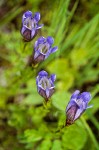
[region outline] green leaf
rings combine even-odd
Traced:
[[[37,150],[50,150],[52,144],[51,140],[47,138],[48,139],[43,140],[43,141],[40,146],[40,149]]]
[[[94,113],[99,110],[99,97],[95,97],[97,98],[93,98],[93,101],[92,99],[91,103],[93,106],[93,108],[91,110],[92,113]]]
[[[22,92],[25,93],[25,92],[28,93],[29,93],[27,97],[24,98],[23,103],[26,104],[30,105],[33,104],[31,105],[41,104],[43,102],[43,98],[41,97],[37,91],[36,83],[35,79],[30,79],[27,84],[27,88],[26,89],[22,89],[21,92],[22,94]]]
[[[71,52],[70,56],[72,61],[72,65],[75,67],[78,67],[82,65],[86,64],[87,58],[86,60],[87,54],[88,53],[86,49],[82,48],[84,49],[80,48],[79,49],[75,49]]]
[[[24,100],[23,104],[24,102],[24,104],[33,105],[41,104],[43,102],[43,98],[37,93],[35,93],[28,95]]]
[[[52,145],[52,146],[51,150],[62,150],[61,141],[59,140],[55,140]]]
[[[73,70],[73,69],[69,67],[69,61],[65,59],[57,59],[51,63],[48,67],[48,69],[52,74],[53,72],[57,75],[57,79],[61,79],[60,83],[59,81],[58,83],[58,87],[59,89],[61,88],[65,89],[63,88],[68,89],[72,86],[74,79],[73,73],[74,75]]]
[[[81,150],[83,147],[87,139],[87,134],[85,130],[85,128],[84,130],[81,126],[77,126],[75,123],[74,125],[72,125],[64,129],[64,133],[62,137],[62,147],[63,145],[64,149],[68,149],[69,150],[69,149],[72,150]]]
[[[31,129],[29,129],[25,131],[24,134],[24,139],[26,139],[26,143],[36,142],[41,140],[42,139],[42,135],[37,131],[33,129],[29,130]]]
[[[65,110],[70,98],[70,94],[65,91],[59,91],[55,93],[52,98],[52,104],[58,109],[65,112]]]

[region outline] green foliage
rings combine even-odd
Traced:
[[[74,125],[70,126],[68,129],[68,126],[64,132],[64,133],[62,137],[62,144],[64,149],[74,149],[78,150],[82,149],[82,148],[85,143],[87,139],[87,134],[85,130],[83,129],[84,128],[76,125]],[[78,129],[79,127],[79,131]],[[76,135],[78,136],[75,136]]]
[[[53,142],[52,149],[52,150],[56,150],[57,149],[62,150],[62,146],[60,140],[56,140]]]
[[[94,0],[90,1],[76,0],[75,2],[72,0],[52,0],[48,1],[40,0],[30,0],[25,2],[21,1],[8,1],[7,4],[5,0],[0,2],[2,15],[0,19],[0,83],[0,150],[53,150],[88,150],[86,149],[94,150],[98,150],[99,146],[98,142],[99,138],[98,132],[99,128],[99,114],[98,116],[99,108],[99,61],[99,13],[98,6],[99,2]],[[76,89],[83,91],[90,91],[93,97],[90,103],[94,105],[93,108],[87,110],[81,119],[77,120],[75,124],[68,127],[64,127],[66,119],[65,114],[66,105],[68,104],[71,94]],[[46,37],[49,36],[54,36],[55,43],[59,48],[57,52],[51,55],[48,59],[41,63],[34,69],[28,65],[29,57],[33,52],[33,46],[36,39],[41,35]],[[24,11],[29,10],[34,12],[39,11],[41,14],[41,22],[45,25],[33,41],[26,43],[22,42],[22,37],[20,33],[21,23],[21,18]],[[38,94],[35,79],[38,72],[43,69],[46,70],[50,73],[48,74],[55,73],[57,77],[55,85],[56,90],[47,106],[42,97]]]
[[[62,91],[64,90],[60,91],[54,94],[52,98],[52,102],[53,106],[54,106],[58,109],[64,112],[65,112],[66,106],[68,102],[69,97],[70,99],[70,94],[68,93],[65,92],[67,91]]]
[[[62,88],[68,90],[72,85],[74,80],[73,73],[76,71],[74,70],[73,69],[69,67],[69,62],[68,61],[70,60],[66,59],[68,60],[61,58],[63,59],[57,59],[54,61],[49,65],[48,64],[48,69],[51,73],[55,72],[53,73],[57,74],[57,79],[60,79],[61,83],[59,82],[57,86],[57,87],[61,89]],[[64,74],[63,76],[61,75]]]

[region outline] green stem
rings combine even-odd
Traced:
[[[51,109],[51,100],[47,101],[45,100],[43,103],[43,107],[47,110]]]
[[[99,132],[99,124],[97,120],[91,112],[88,112],[88,117],[89,117],[91,121],[97,129]]]
[[[90,136],[97,150],[99,150],[99,145],[91,129],[83,117],[81,117],[81,121],[82,121]]]
[[[23,52],[25,52],[27,44],[27,42],[22,42],[23,45],[21,46],[23,46],[22,51]]]
[[[64,126],[62,126],[58,129],[55,131],[54,132],[54,133],[58,133],[62,131],[61,130],[65,128],[67,126],[62,125]]]

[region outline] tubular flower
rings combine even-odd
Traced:
[[[38,23],[40,19],[40,13],[38,12],[34,13],[34,16],[31,11],[27,11],[23,14],[22,19],[22,24],[21,33],[25,41],[31,41],[37,33],[37,30],[41,28],[42,28],[43,24],[42,25],[38,25]]]
[[[47,72],[45,71],[40,71],[38,74],[37,79],[36,77],[36,82],[38,93],[44,98],[45,98],[46,101],[51,97],[54,92],[54,87],[55,89],[54,82],[56,80],[56,76],[57,75],[53,74],[49,77]]]
[[[48,56],[52,53],[56,52],[58,48],[57,46],[52,48],[52,44],[54,43],[54,39],[52,37],[48,36],[47,38],[41,37],[35,42],[34,48],[34,52],[33,56],[34,64],[38,63],[46,59],[47,57],[48,59]]]
[[[67,106],[66,111],[66,117],[67,115],[66,121],[66,125],[70,125],[74,123],[74,121],[78,119],[84,112],[87,108],[91,108],[93,106],[88,106],[88,102],[89,102],[91,98],[91,94],[89,92],[85,92],[81,93],[79,92],[81,91],[77,90],[72,94],[70,101]]]

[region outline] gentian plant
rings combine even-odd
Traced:
[[[79,90],[76,90],[72,95],[70,99],[70,101],[67,106],[66,111],[66,117],[67,115],[66,121],[66,125],[70,125],[74,123],[74,121],[78,119],[84,112],[86,109],[91,107],[93,106],[88,106],[88,103],[91,99],[91,94],[89,92],[85,92],[81,93],[80,92]]]
[[[34,47],[33,60],[34,64],[38,63],[45,60],[46,59],[47,59],[50,54],[55,52],[59,49],[58,48],[57,46],[53,47],[52,46],[53,42],[54,44],[54,39],[50,36],[49,36],[46,38],[42,37],[38,38],[38,39],[35,43]]]
[[[38,92],[47,102],[48,100],[52,95],[54,92],[54,87],[55,89],[54,83],[56,79],[56,75],[54,74],[53,74],[49,77],[47,72],[45,71],[40,71],[38,74],[37,78],[36,79],[36,83]]]
[[[42,25],[38,25],[38,23],[40,19],[40,13],[38,12],[34,13],[34,16],[31,11],[27,11],[23,14],[22,19],[22,24],[21,33],[25,41],[30,41],[36,36],[38,29],[42,28],[43,24]]]
[[[91,98],[91,94],[89,92],[85,92],[81,93],[80,92],[79,90],[76,90],[72,95],[68,104],[66,108],[66,125],[70,125],[74,123],[75,121],[76,120],[83,114],[86,109],[91,107],[93,106],[88,106],[88,102],[89,102]],[[53,47],[52,46],[54,42],[54,39],[50,36],[49,36],[46,38],[42,36],[38,38],[34,45],[34,48],[33,55],[31,63],[35,64],[34,65],[43,61],[48,58],[50,54],[55,52],[59,49],[58,48],[57,46]],[[37,33],[38,29],[42,28],[43,25],[38,25],[38,23],[40,19],[40,13],[38,13],[38,12],[33,15],[31,11],[27,11],[23,14],[22,21],[22,26],[21,33],[24,38],[25,41],[31,41]],[[54,92],[55,87],[54,84],[54,83],[56,79],[56,75],[54,74],[53,74],[50,76],[49,77],[47,72],[43,70],[39,72],[37,77],[36,80],[37,89],[39,94],[47,101],[48,101],[50,97],[51,97]]]

